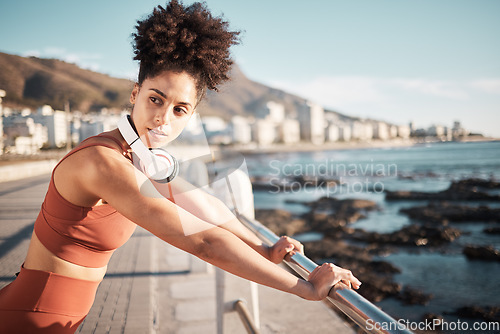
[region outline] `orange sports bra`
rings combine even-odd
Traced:
[[[129,239],[136,228],[136,224],[124,217],[108,204],[104,204],[92,207],[83,207],[72,204],[63,198],[56,189],[54,182],[54,171],[52,174],[47,193],[39,214],[35,222],[34,230],[38,238],[45,247],[59,258],[81,266],[98,268],[107,265],[112,253]],[[118,150],[114,145],[100,141],[95,141],[84,144],[90,138],[111,138],[121,146],[122,154],[126,152],[120,142],[113,137],[101,134],[87,139],[65,156],[54,169],[67,157],[85,148],[92,146],[103,146]]]

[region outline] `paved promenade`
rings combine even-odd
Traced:
[[[143,229],[138,228],[130,240],[114,254],[110,262],[108,272],[100,286],[92,310],[79,328],[78,333],[129,333],[133,334],[150,333],[216,333],[216,308],[215,269],[202,263],[197,259],[161,241]],[[50,175],[44,174],[14,181],[0,182],[0,288],[12,281],[24,259],[35,220],[47,188]],[[352,329],[325,305],[320,302],[311,302],[262,286],[258,286],[261,333],[354,333]],[[247,301],[251,310],[250,284],[246,281],[226,273],[224,300],[228,302],[241,298]],[[246,333],[241,321],[235,312],[224,314],[224,333]]]

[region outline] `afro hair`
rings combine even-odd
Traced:
[[[239,31],[228,31],[228,22],[218,17],[213,17],[204,4],[197,2],[186,8],[176,0],[172,0],[165,8],[159,6],[144,20],[138,21],[136,27],[137,31],[132,35],[134,39],[134,59],[140,61],[140,68],[138,81],[140,85],[145,79],[158,75],[163,70],[185,71],[195,78],[200,98],[205,94],[206,89],[218,91],[217,86],[229,79],[228,73],[233,63],[229,50],[231,46],[239,43]]]

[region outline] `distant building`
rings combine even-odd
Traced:
[[[373,127],[370,123],[362,121],[354,121],[351,125],[351,138],[363,141],[369,140],[373,139]]]
[[[103,132],[104,130],[104,125],[102,122],[94,120],[95,119],[85,119],[80,121],[79,132],[79,136],[80,140],[83,140],[92,136],[98,135],[98,134]]]
[[[246,118],[241,116],[235,116],[231,118],[232,132],[232,139],[234,143],[243,144],[249,144],[252,140],[252,135],[251,126]]]
[[[232,136],[229,130],[229,126],[222,118],[215,116],[203,116],[202,119],[202,123],[203,129],[207,137],[208,142],[215,145],[222,144],[229,144],[232,140]]]
[[[352,137],[352,133],[350,125],[344,124],[343,124],[339,126],[339,140],[346,142],[350,141]]]
[[[35,154],[39,151],[38,150],[37,148],[33,146],[32,139],[29,137],[18,137],[14,138],[10,138],[7,142],[7,147],[8,153],[14,154],[25,155],[30,155]]]
[[[411,121],[408,125],[410,130],[410,135],[413,135],[416,131],[417,129],[414,123],[412,122]]]
[[[388,140],[389,138],[389,127],[387,123],[383,122],[375,122],[372,128],[373,130],[373,138],[383,140]]]
[[[4,130],[6,138],[5,143],[5,148],[9,153],[22,154],[35,154],[48,142],[48,132],[46,127],[39,123],[35,123],[33,118],[20,115],[11,115],[6,121],[6,125]]]
[[[443,126],[439,125],[433,125],[428,128],[427,133],[429,136],[442,137],[445,135],[445,130]]]
[[[361,122],[357,121],[353,121],[351,124],[351,138],[354,139],[360,139],[363,135],[364,130],[364,126]]]
[[[395,125],[389,125],[389,131],[388,129],[389,134],[389,138],[394,138],[398,136],[398,127]]]
[[[227,128],[227,124],[222,118],[215,116],[203,116],[202,118],[202,122],[204,129],[207,133],[214,132],[219,132],[224,130]]]
[[[452,128],[446,126],[445,128],[444,126],[445,137],[447,141],[451,141],[453,139]]]
[[[121,115],[120,113],[110,113],[105,109],[98,113],[96,112],[82,115],[78,112],[74,112],[68,115],[67,122],[69,129],[70,127],[71,141],[73,143],[77,143],[85,139],[99,134],[103,132],[110,131],[116,128]]]
[[[325,137],[326,137],[326,141],[330,142],[334,142],[339,141],[340,137],[340,130],[338,125],[330,123],[327,127]]]
[[[68,140],[68,122],[66,114],[64,111],[54,111],[51,106],[45,105],[37,110],[37,113],[32,116],[35,122],[43,125],[47,128],[48,134],[48,147],[53,148],[61,148],[65,146]]]
[[[272,101],[268,101],[265,106],[261,111],[256,114],[257,118],[261,119],[265,119],[275,123],[282,123],[285,118],[285,108],[283,104]]]
[[[397,127],[397,136],[401,138],[406,139],[410,138],[411,133],[411,129],[410,126],[402,125],[398,126]]]
[[[460,122],[459,121],[455,121],[453,125],[452,132],[452,137],[453,139],[469,135],[469,133],[466,129],[462,127]]]
[[[324,109],[319,105],[311,102],[307,102],[303,107],[301,112],[299,111],[298,121],[300,122],[300,131],[302,140],[311,142],[317,145],[324,143],[325,139],[325,120]]]
[[[300,140],[300,122],[294,119],[286,119],[280,124],[280,128],[279,135],[283,143],[288,144],[298,143]]]
[[[267,145],[271,144],[275,142],[277,138],[276,125],[271,122],[262,119],[258,119],[254,124],[253,131],[254,129],[254,137],[257,144],[262,145]]]
[[[285,116],[286,112],[285,107],[283,104],[272,101],[268,101],[263,108],[256,111],[257,122],[253,126],[254,140],[261,145],[269,144],[271,141],[272,134],[275,135],[271,142],[295,143],[300,141],[300,122],[296,120],[288,119]],[[261,133],[265,128],[273,133],[268,134]],[[262,123],[267,121],[268,125]]]
[[[81,126],[81,115],[77,115],[73,114],[72,117],[70,124],[71,144],[74,145],[78,144],[82,140],[80,132]]]
[[[120,114],[110,114],[106,115],[101,115],[100,119],[102,120],[103,126],[103,131],[110,131],[116,128],[121,116]]]
[[[6,96],[6,92],[4,90],[0,90],[0,155],[2,155],[4,150],[4,142],[3,123],[3,111],[2,98]]]
[[[365,123],[365,137],[361,139],[370,141],[369,140],[373,139],[373,126],[371,124],[367,123]]]

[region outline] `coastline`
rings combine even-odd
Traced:
[[[353,150],[342,153],[343,159],[351,159],[355,163],[373,153],[374,162],[387,161],[404,165],[401,177],[371,177],[371,183],[381,182],[392,187],[391,199],[376,193],[371,186],[355,191],[346,196],[328,196],[335,191],[316,191],[309,179],[291,176],[292,183],[268,182],[263,176],[272,167],[263,164],[268,158],[288,160],[287,153],[276,153],[276,157],[256,154],[249,157],[249,166],[257,166],[259,173],[255,184],[262,185],[256,198],[256,219],[270,228],[278,229],[279,234],[291,235],[309,233],[315,239],[304,241],[308,256],[316,262],[330,261],[350,269],[363,281],[364,296],[391,315],[417,322],[440,318],[447,322],[456,321],[483,321],[481,316],[498,309],[498,302],[493,297],[498,294],[498,285],[493,285],[499,269],[496,260],[486,260],[500,256],[500,241],[495,223],[497,219],[498,196],[498,156],[494,154],[498,147],[499,140],[480,140],[486,144],[446,142],[441,145],[414,141],[415,149],[405,149],[362,151]],[[322,154],[306,154],[306,159],[300,153],[289,156],[294,161],[321,164]],[[461,293],[461,288],[476,283],[481,286],[471,295]],[[485,272],[480,281],[468,275],[470,268]],[[283,185],[280,192],[276,191],[278,184]],[[428,281],[445,283],[437,286]],[[265,191],[266,182],[272,193]],[[359,183],[355,175],[352,183]],[[366,213],[372,205],[373,213]],[[297,204],[307,203],[298,209]],[[489,216],[484,215],[481,210],[487,211]]]
[[[259,145],[254,143],[245,145],[240,144],[222,145],[210,145],[206,147],[187,145],[173,146],[169,149],[175,154],[191,156],[201,156],[206,154],[210,154],[214,157],[224,157],[226,153],[233,153],[235,152],[247,155],[269,154],[299,152],[312,152],[336,150],[345,150],[368,149],[376,148],[385,149],[407,147],[437,143],[465,143],[488,142],[499,142],[500,138],[477,136],[468,136],[460,140],[446,141],[434,137],[382,140],[375,139],[367,141],[331,142],[326,142],[320,145],[314,144],[310,142],[302,142],[290,144],[279,143],[275,143],[268,145]],[[27,164],[40,161],[53,160],[59,160],[68,152],[65,150],[50,150],[45,152],[31,155],[0,155],[0,167],[21,164]]]
[[[500,141],[500,138],[496,138],[479,136],[470,136],[459,140],[449,141],[445,141],[433,137],[402,139],[380,140],[360,141],[338,142],[329,142],[319,145],[308,142],[302,142],[291,144],[287,144],[279,143],[267,145],[256,145],[258,144],[242,145],[211,146],[212,152],[219,152],[223,153],[224,151],[237,152],[248,155],[284,153],[297,152],[314,152],[319,151],[342,150],[368,149],[375,148],[386,149],[406,147],[437,143],[462,143],[485,142],[493,142]]]

